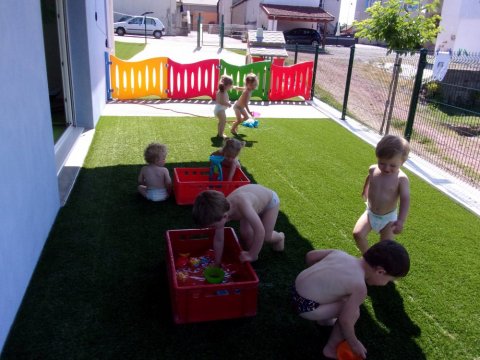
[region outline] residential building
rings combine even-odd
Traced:
[[[119,16],[126,15],[134,15],[132,16],[140,15],[146,12],[154,12],[150,16],[159,18],[165,26],[167,35],[171,35],[176,33],[176,28],[180,26],[180,15],[177,9],[177,0],[144,0],[140,1],[122,0],[115,0],[113,9],[116,20]]]
[[[22,15],[22,30],[15,26],[5,27],[1,40],[3,52],[0,58],[0,94],[2,113],[0,125],[0,166],[2,170],[0,178],[0,285],[0,349],[2,348],[19,307],[62,201],[62,180],[64,176],[74,176],[78,168],[67,168],[63,165],[71,147],[85,130],[95,128],[106,101],[105,53],[112,51],[113,37],[112,0],[43,0],[39,1],[20,0],[1,2],[0,23],[7,24]],[[64,133],[55,144],[52,132],[52,117],[60,107],[63,111]]]
[[[183,5],[183,12],[189,11],[192,26],[191,29],[195,31],[197,30],[198,18],[200,14],[201,16],[202,24],[218,24],[218,20],[217,7],[218,0],[176,0]]]
[[[442,30],[437,37],[435,49],[439,51],[447,51],[458,52],[466,54],[476,53],[480,53],[480,39],[477,32],[480,27],[480,2],[477,0],[458,0],[456,1],[444,1],[441,11],[442,18],[440,24]]]
[[[336,26],[340,13],[341,1],[337,0],[299,0],[292,6],[292,0],[219,0],[218,6],[219,16],[224,16],[224,20],[226,24],[250,25],[255,28],[262,27],[269,30],[287,30],[299,27],[303,28],[324,29],[320,24],[326,24],[326,33],[335,33]]]

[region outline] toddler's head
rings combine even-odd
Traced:
[[[200,226],[204,227],[211,226],[222,220],[230,208],[230,206],[223,193],[215,190],[207,190],[200,193],[195,200],[192,213],[194,221]]]
[[[245,145],[245,142],[234,138],[229,138],[225,139],[224,144],[222,148],[222,152],[224,157],[229,159],[233,159],[237,157],[239,154],[241,150]]]
[[[367,264],[373,269],[377,271],[380,269],[382,273],[375,279],[371,279],[367,282],[371,285],[385,285],[393,278],[403,277],[408,274],[410,267],[410,260],[409,255],[405,248],[400,244],[392,240],[381,240],[366,251],[363,257]]]
[[[233,80],[230,76],[224,75],[222,75],[218,85],[218,90],[223,93],[224,92],[229,90],[229,89],[233,84]]]
[[[258,80],[256,74],[252,73],[251,73],[246,76],[245,81],[246,88],[250,90],[256,89],[256,88],[258,85]]]
[[[150,143],[146,148],[144,152],[144,157],[145,161],[149,164],[158,164],[159,162],[163,163],[165,161],[167,154],[168,151],[166,145],[158,143]]]
[[[386,135],[379,141],[376,147],[376,155],[378,159],[382,159],[389,160],[396,157],[400,157],[402,163],[407,160],[410,149],[409,144],[407,140],[401,137],[393,135]]]

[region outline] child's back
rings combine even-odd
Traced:
[[[152,164],[150,164],[145,166],[141,169],[141,173],[143,177],[145,186],[149,189],[152,188],[158,188],[160,189],[167,188],[167,181],[169,177],[168,169],[164,167]]]
[[[337,250],[333,250],[325,257],[300,273],[296,279],[295,286],[298,293],[307,298],[322,304],[332,303],[352,293],[352,289],[359,287],[365,287],[365,274],[360,263],[359,259],[342,251]]]

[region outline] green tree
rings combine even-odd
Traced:
[[[388,0],[385,2],[378,1],[365,11],[371,16],[369,18],[359,22],[353,22],[357,31],[355,36],[385,42],[389,53],[395,50],[401,53],[406,53],[419,49],[427,43],[435,41],[437,35],[441,29],[438,25],[441,18],[437,12],[439,0],[434,0],[428,3],[420,0]]]

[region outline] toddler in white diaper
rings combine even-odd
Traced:
[[[362,195],[366,201],[367,209],[358,220],[353,231],[353,235],[358,247],[362,254],[366,252],[369,247],[367,237],[372,229],[376,232],[380,234],[380,240],[393,239],[395,234],[401,233],[409,211],[410,199],[409,181],[407,176],[400,168],[407,159],[409,152],[409,143],[403,138],[392,135],[387,135],[381,139],[376,148],[377,164],[370,166],[368,175],[365,182]],[[397,204],[398,206],[398,216],[397,213]]]
[[[224,74],[221,78],[219,83],[215,101],[216,102],[214,110],[214,114],[218,119],[217,137],[226,138],[224,131],[226,124],[226,115],[225,110],[232,106],[229,101],[228,91],[232,88],[233,84],[232,78]]]
[[[166,145],[155,143],[150,143],[144,151],[144,158],[148,165],[142,167],[138,179],[138,190],[140,194],[149,200],[157,202],[158,201],[162,201],[168,198],[170,191],[171,193],[172,184],[168,169],[164,167],[167,153],[167,149]]]

